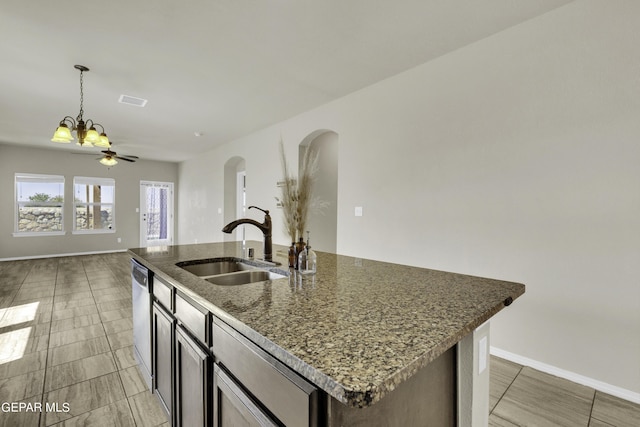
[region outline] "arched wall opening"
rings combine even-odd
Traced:
[[[318,163],[318,169],[315,177],[313,194],[327,205],[322,209],[311,209],[307,223],[307,227],[311,235],[311,246],[315,249],[333,253],[337,252],[337,210],[338,188],[338,134],[333,131],[324,129],[315,131],[303,139],[299,145],[299,171],[301,168],[302,160],[307,149],[319,152]],[[304,237],[306,241],[306,229]]]

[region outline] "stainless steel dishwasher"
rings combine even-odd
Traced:
[[[134,356],[139,364],[142,375],[150,390],[152,387],[152,341],[151,318],[152,313],[151,308],[151,301],[153,277],[153,273],[132,258],[132,293],[133,315],[133,324]]]

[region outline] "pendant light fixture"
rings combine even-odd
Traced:
[[[69,143],[74,139],[72,133],[74,130],[78,139],[77,144],[81,146],[93,147],[91,146],[103,147],[108,149],[111,145],[102,125],[95,123],[90,118],[85,122],[83,118],[83,73],[90,70],[88,67],[81,65],[75,65],[74,68],[80,71],[80,112],[75,120],[70,116],[65,116],[60,122],[51,141],[61,143]],[[99,126],[102,131],[99,135],[95,126]]]

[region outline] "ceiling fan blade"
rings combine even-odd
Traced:
[[[115,155],[116,156],[111,156],[116,158],[117,158],[117,159],[126,161],[131,162],[135,162],[135,160],[119,156]]]
[[[139,158],[138,156],[128,155],[120,155],[121,157],[125,157],[131,159],[138,160]]]

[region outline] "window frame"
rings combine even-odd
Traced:
[[[91,177],[75,176],[73,179],[72,195],[73,201],[73,217],[72,234],[107,234],[116,232],[116,215],[115,208],[116,186],[116,182],[114,178]],[[111,208],[111,217],[112,224],[110,228],[94,229],[77,229],[77,209],[80,207],[89,207],[91,206],[107,206]],[[76,189],[76,185],[107,186],[111,186],[113,189],[113,202],[78,202],[75,197]]]
[[[30,173],[14,173],[14,228],[13,237],[19,237],[42,236],[58,236],[66,234],[65,227],[65,214],[64,210],[65,198],[65,177],[61,175],[38,174]],[[20,201],[19,183],[38,182],[50,184],[58,184],[62,185],[62,201],[57,202],[37,202],[46,207],[60,207],[60,223],[61,229],[52,231],[20,231],[19,223],[20,221],[20,209],[34,201]]]

